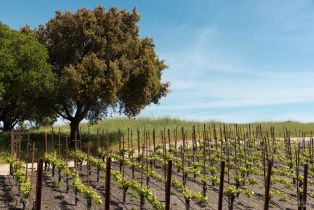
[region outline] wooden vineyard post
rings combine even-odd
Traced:
[[[175,145],[175,155],[177,158],[177,128],[176,126],[174,133],[175,137],[174,135]]]
[[[79,150],[82,151],[82,147],[81,140],[82,142],[82,137],[81,126],[79,129],[79,139],[77,139],[79,143]]]
[[[66,145],[66,151],[65,149],[66,155],[66,162],[67,162],[69,158],[68,157],[68,150],[69,152],[68,145],[68,138],[66,133],[65,136],[66,134],[65,139],[66,143],[65,141]]]
[[[75,149],[74,147],[75,151],[75,155],[77,152],[77,140],[78,142],[77,137],[77,131],[75,131],[75,136],[74,134],[75,137],[73,141],[74,141],[74,143]],[[76,171],[77,169],[77,162],[75,157],[74,162],[74,167]]]
[[[13,155],[14,153],[14,131],[15,130],[11,129],[10,134],[10,154]]]
[[[52,125],[51,136],[51,141],[53,150],[53,152],[55,148],[54,143],[54,130]]]
[[[311,137],[311,148],[310,146],[311,150],[311,160],[310,161],[312,165],[314,162],[314,153],[313,155],[314,151],[313,149],[314,147],[314,141],[313,137]],[[310,135],[312,136],[312,134]]]
[[[201,136],[200,131],[200,126],[198,122],[197,126],[198,126],[197,130],[198,134],[198,143],[201,144],[201,139],[200,134]]]
[[[21,134],[19,129],[18,132],[17,139],[16,156],[18,160],[20,160],[20,156],[21,146]]]
[[[58,154],[60,158],[61,156],[61,136],[60,129],[59,127],[58,138]]]
[[[77,131],[75,131],[75,137],[74,141],[75,145],[75,154],[77,154],[78,146],[77,144],[79,140],[78,141],[77,134],[78,136]],[[77,206],[78,198],[78,190],[76,189],[74,190],[75,198],[75,206]],[[78,162],[76,161],[76,157],[74,160],[74,166],[75,170],[78,170]],[[79,130],[79,138],[81,137],[80,134],[80,127]],[[81,166],[80,169],[81,171]],[[81,149],[80,150],[81,152]]]
[[[90,135],[90,127],[88,127],[88,137],[87,152],[87,184],[90,185],[90,177],[91,173],[90,158],[90,150],[91,146]],[[92,200],[91,198],[87,198],[87,209],[92,209]]]
[[[91,139],[90,131],[90,127],[88,127],[88,137],[87,150],[88,148],[87,155],[87,172],[88,184],[89,186],[89,176],[91,175],[91,171],[90,168],[91,170],[90,161],[90,150],[92,146]]]
[[[29,156],[29,151],[30,139],[29,132],[27,135],[27,142],[26,155],[27,159]]]
[[[48,147],[47,136],[47,132],[45,132],[45,153],[48,153]]]
[[[192,134],[192,150],[193,152],[192,161],[195,162],[195,158],[196,146],[196,138],[195,125],[193,125]]]
[[[122,142],[121,142],[120,131],[119,129],[119,153],[121,157],[122,155],[122,160],[119,161],[120,169],[120,171],[122,174],[123,179],[125,177],[124,168],[124,163],[123,165],[124,161],[124,134],[122,137]],[[123,186],[123,203],[127,202],[126,201],[126,196],[127,190],[128,188]],[[123,146],[121,151],[121,144],[122,143]]]
[[[165,138],[166,133],[162,131],[162,136],[161,134],[162,138],[163,150],[163,157],[165,160],[166,156],[166,136]],[[163,165],[164,179],[166,179],[166,165],[165,164]]]
[[[31,171],[31,176],[33,174],[34,166],[35,152],[36,151],[35,147],[35,143],[33,140],[32,147],[32,164],[31,168],[32,166]]]
[[[265,190],[265,197],[264,206],[264,210],[268,210],[269,208],[270,192],[271,177],[272,161],[268,161],[267,179],[266,181]]]
[[[87,154],[87,168],[86,166],[87,170],[87,182],[89,186],[90,182],[90,176],[89,178],[90,174],[90,144],[88,144],[88,146],[87,151],[88,149]]]
[[[165,157],[166,147],[167,141],[166,143],[167,139],[166,141],[166,130],[164,126],[163,130],[162,135],[163,133],[162,137],[163,141],[162,140],[163,146],[163,151]]]
[[[43,167],[43,161],[41,158],[38,163],[37,170],[37,176],[36,191],[35,208],[35,210],[40,210],[41,208],[41,204],[42,188],[42,183]]]
[[[145,151],[145,155],[146,159],[145,157],[146,166],[146,170],[148,170],[149,164],[149,162],[151,166],[152,165],[151,161],[148,160],[148,154],[150,147],[151,149],[150,144],[148,146],[148,141],[150,142],[148,139],[148,134],[146,131],[145,138],[145,142],[146,140],[145,146],[146,150]],[[148,174],[146,177],[146,185],[149,187],[150,176]]]
[[[104,129],[102,129],[101,139],[101,143],[102,141],[104,146],[103,147],[103,148],[107,147],[105,140],[104,131]],[[104,159],[103,158],[103,160],[104,160]]]
[[[127,138],[127,144],[128,142],[127,147],[128,151],[130,148],[130,130],[128,127]]]
[[[122,159],[119,164],[120,164],[120,171],[122,174],[123,179],[124,177],[124,163],[123,165],[124,161],[124,135],[122,135],[122,150],[120,149],[119,153],[121,157],[122,155]],[[127,202],[126,201],[126,193],[128,189],[128,188],[123,186],[123,203]],[[121,138],[119,138],[120,144],[121,144]],[[121,147],[121,145],[119,146]]]
[[[153,149],[155,153],[156,147],[156,141],[155,137],[156,139],[155,132],[155,127],[153,130]]]
[[[140,132],[137,128],[137,142],[138,150],[138,154],[140,154]]]
[[[133,137],[132,128],[130,131],[130,139],[131,153],[131,160],[133,163],[134,159],[134,154],[133,141]],[[132,179],[134,179],[135,175],[135,169],[133,164],[131,168],[132,172]]]
[[[307,187],[308,171],[308,164],[305,164],[304,167],[304,178],[303,191],[302,206],[302,210],[306,210],[307,200]]]
[[[118,137],[119,145],[118,154],[121,155],[121,144],[120,131],[118,131]],[[121,173],[122,169],[122,160],[120,160],[119,163],[119,170]]]
[[[221,164],[220,177],[219,192],[218,210],[222,210],[223,199],[224,183],[224,179],[225,165],[225,161],[222,161]]]
[[[213,130],[214,144],[217,151],[218,146],[217,137],[217,133],[216,128],[214,123],[213,128]]]
[[[149,157],[152,157],[153,152],[152,149],[152,144],[151,146],[152,141],[150,131],[148,133],[148,145],[149,143],[148,148],[148,153]],[[153,161],[151,160],[149,160],[149,163],[151,170],[153,166]]]
[[[168,149],[170,149],[171,141],[170,133],[170,129],[168,129],[167,133],[168,131]]]
[[[184,131],[182,126],[182,141],[183,141],[182,143],[181,152],[182,168],[182,182],[185,187],[186,182],[185,181],[185,175],[184,171],[185,163],[185,157],[184,159],[185,155],[185,136]],[[179,168],[178,171],[179,173]]]
[[[143,210],[144,208],[145,201],[144,199],[144,195],[142,194],[140,194],[140,209]],[[141,170],[140,175],[141,175],[140,182],[141,188],[143,185],[143,170]],[[144,158],[144,143],[142,147],[139,148],[142,149],[142,155]],[[141,166],[143,169],[144,165],[144,159],[142,159],[141,162]]]
[[[26,178],[28,175],[28,169],[29,155],[29,146],[30,142],[28,141],[30,141],[29,137],[29,133],[28,133],[27,137],[27,141],[26,156]]]
[[[35,147],[35,143],[36,142],[32,141],[32,148],[29,150],[32,151],[31,166],[30,182],[30,183],[32,187],[33,181],[33,173],[34,167],[35,151],[36,151]],[[29,199],[29,203],[32,203],[30,202],[32,197],[33,196],[29,196],[28,199]]]
[[[122,170],[123,175],[124,177],[125,169],[124,171],[124,166],[125,152],[125,143],[124,134],[122,137],[122,152],[121,150],[122,160],[121,164]]]
[[[153,135],[152,133],[153,137],[152,135],[153,141],[153,155],[156,151],[156,138],[155,127],[153,130]],[[153,164],[155,168],[156,165],[155,160],[153,160]]]
[[[172,161],[170,160],[169,159],[168,164],[167,179],[165,191],[165,198],[166,204],[165,208],[166,210],[170,210],[170,205],[171,185],[172,168]]]
[[[106,177],[105,188],[106,186],[105,191],[105,210],[110,210],[110,188],[111,172],[111,158],[109,157],[107,158],[106,167]]]
[[[203,138],[203,175],[206,176],[206,149],[205,138]],[[205,179],[203,182],[203,196],[205,197],[207,193],[207,183]]]
[[[54,131],[52,126],[52,137],[51,135],[52,141],[52,148],[53,152],[55,152],[54,139]],[[52,165],[52,177],[56,176],[55,175],[55,165]]]
[[[45,154],[49,153],[48,152],[48,147],[47,136],[47,132],[45,132],[45,138],[44,136],[45,140]],[[44,170],[47,171],[47,162],[45,162],[45,166]]]
[[[106,129],[106,148],[107,154],[109,151],[109,140],[108,133],[108,129]]]
[[[97,170],[96,181],[99,182],[100,174],[100,169],[97,167],[96,166]],[[97,128],[97,140],[99,143],[99,131]],[[100,147],[100,145],[97,146],[97,152]],[[89,166],[89,174],[91,174],[91,171]],[[91,146],[90,142],[88,146]]]
[[[266,173],[266,152],[265,152],[266,150],[265,145],[266,147],[265,142],[266,142],[265,140],[261,142],[262,144],[261,153],[262,151],[263,165],[263,174],[265,186],[266,186],[266,178],[267,180]]]
[[[10,134],[10,155],[12,156],[14,153],[14,133],[13,129],[11,129]],[[11,163],[10,166],[10,175],[13,175],[13,169]]]
[[[223,140],[222,133],[222,129],[221,124],[219,129],[220,133],[220,159],[223,159]]]
[[[300,155],[300,143],[299,141],[296,149],[295,147],[295,152],[296,156],[295,154],[296,171],[296,179],[297,193],[298,205],[298,209],[301,209],[300,205],[301,206],[300,202],[302,199],[302,194],[301,196],[300,191],[299,186],[300,188],[299,182],[300,184],[299,175],[299,171]]]
[[[99,139],[99,128],[97,128],[97,135],[96,133],[97,137],[96,135],[97,145],[97,150],[100,146]]]
[[[68,150],[69,152],[68,147],[68,138],[66,133],[65,135],[66,147],[65,151],[66,155],[66,161],[65,159],[66,163],[68,163]],[[69,179],[67,175],[66,180],[66,193],[68,193],[69,189]]]

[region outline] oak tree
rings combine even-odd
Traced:
[[[93,10],[83,8],[74,13],[57,11],[54,17],[46,24],[40,26],[37,30],[39,40],[49,49],[49,60],[58,79],[57,109],[60,116],[70,121],[72,140],[79,127],[79,123],[84,119],[88,119],[92,124],[107,116],[109,110],[131,116],[135,116],[146,106],[152,103],[157,104],[161,97],[166,96],[169,84],[161,81],[162,72],[167,67],[164,61],[156,54],[153,39],[145,37],[140,37],[138,22],[140,18],[135,9],[131,12],[111,7],[107,12],[101,5]]]

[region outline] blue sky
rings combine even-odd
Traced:
[[[170,68],[163,74],[163,81],[171,81],[171,93],[165,98],[161,100],[159,106],[154,105],[146,108],[140,115],[157,117],[170,116],[185,119],[210,120],[220,120],[228,122],[243,122],[281,120],[314,121],[314,0],[308,0],[243,0],[239,1],[229,0],[183,0],[169,1],[165,0],[151,1],[144,0],[122,1],[83,1],[73,0],[63,1],[59,0],[49,1],[12,1],[1,2],[0,11],[0,21],[18,30],[22,25],[28,24],[34,27],[45,23],[52,17],[56,9],[74,11],[85,6],[91,9],[100,4],[109,7],[115,5],[121,9],[125,8],[132,9],[135,5],[141,16],[140,26],[141,36],[148,36],[154,38],[156,49],[161,58],[165,59]]]

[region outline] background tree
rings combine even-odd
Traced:
[[[140,38],[138,24],[139,16],[134,9],[132,13],[125,10],[120,11],[116,8],[111,8],[108,12],[100,5],[93,10],[81,9],[74,13],[57,11],[55,16],[45,25],[40,26],[37,31],[40,41],[47,46],[51,63],[54,71],[58,77],[58,84],[57,107],[59,115],[70,121],[71,139],[78,130],[80,122],[85,118],[93,123],[107,115],[109,109],[130,116],[135,116],[146,106],[152,103],[157,103],[162,96],[166,96],[168,89],[168,83],[161,83],[162,72],[166,67],[164,61],[159,59],[154,50],[153,40],[149,38]]]
[[[2,87],[2,96],[0,102],[0,120],[2,124],[1,130],[7,131],[14,127],[18,123],[27,120],[41,122],[47,117],[53,115],[49,98],[53,98],[52,95],[54,93],[56,77],[53,73],[50,65],[47,61],[48,57],[48,52],[44,45],[40,44],[34,35],[22,33],[11,29],[5,25],[0,23],[0,87]]]

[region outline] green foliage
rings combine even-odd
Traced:
[[[238,192],[239,194],[239,189],[234,186],[227,186],[224,190],[224,194],[229,197],[235,197]]]
[[[307,194],[312,198],[314,198],[314,191],[312,190]]]
[[[193,194],[193,198],[198,204],[202,204],[207,202],[208,200],[208,196],[204,196],[199,192],[195,192],[197,193]]]
[[[161,209],[159,210],[165,209],[164,205],[159,202],[156,197],[150,190],[149,188],[145,186],[141,186],[138,182],[123,177],[122,173],[120,171],[114,170],[112,172],[115,181],[119,183],[125,189],[131,189],[139,194],[144,196],[152,206],[156,209]],[[162,178],[160,176],[150,169],[146,168],[146,170],[139,164],[131,161],[127,159],[123,159],[120,155],[114,154],[113,153],[109,154],[99,148],[98,148],[97,152],[103,157],[110,157],[115,160],[118,161],[123,161],[124,164],[131,166],[133,166],[138,169],[143,169],[145,174],[153,178],[158,178],[156,179],[161,180],[164,182]],[[73,152],[72,151],[71,156],[80,161],[87,161],[88,157],[85,153],[81,152]],[[105,170],[105,163],[100,159],[95,158],[90,156],[89,160],[91,164],[92,165],[97,167],[97,168],[101,167],[98,165],[101,165]]]
[[[153,39],[140,37],[138,24],[139,16],[136,11],[130,12],[124,10],[120,11],[115,7],[106,11],[101,5],[93,10],[80,9],[74,13],[57,11],[55,16],[46,25],[40,26],[37,30],[37,35],[40,41],[48,47],[50,62],[58,78],[58,84],[56,101],[60,109],[59,113],[62,117],[71,121],[73,131],[78,129],[79,122],[86,117],[93,123],[106,116],[109,108],[129,116],[135,116],[146,106],[152,103],[157,104],[160,98],[167,95],[169,84],[161,82],[161,75],[166,66],[163,60],[159,59],[154,49]]]
[[[75,171],[70,170],[65,162],[57,157],[56,154],[46,154],[44,160],[54,166],[58,169],[63,170],[66,177],[68,177],[70,181],[72,184],[73,189],[75,189],[85,198],[91,199],[98,205],[102,203],[101,196],[97,194],[97,192],[92,188],[84,184],[79,177],[78,173]]]
[[[220,180],[218,176],[211,176],[210,179],[213,184],[219,184]]]
[[[183,193],[184,198],[186,201],[190,201],[192,197],[192,195],[191,191],[187,190],[189,189],[184,188]]]
[[[96,191],[91,187],[90,186],[86,186],[78,177],[76,177],[71,181],[72,183],[73,189],[75,189],[85,198],[89,198],[93,200],[97,205],[102,204],[102,200],[100,195],[98,195]]]
[[[38,42],[38,40],[31,34],[27,34],[13,30],[0,23],[0,91],[1,95],[0,106],[0,120],[3,124],[2,129],[7,130],[13,128],[16,124],[25,120],[36,121],[38,124],[48,117],[53,117],[52,105],[50,99],[53,93],[55,82],[55,77],[47,61],[48,55],[46,48]]]
[[[130,180],[126,178],[124,178],[122,174],[118,171],[113,171],[112,174],[114,178],[114,180],[120,184],[124,187],[133,189],[135,191],[139,194],[144,196],[147,200],[154,208],[155,209],[161,210],[165,209],[165,207],[162,203],[158,201],[156,197],[147,186],[142,186],[137,182],[133,180]]]
[[[103,157],[110,157],[113,159],[117,161],[122,161],[124,164],[139,170],[142,170],[145,175],[161,182],[166,183],[166,180],[157,173],[157,172],[150,168],[146,167],[142,167],[142,165],[136,162],[132,162],[131,160],[126,158],[122,158],[120,155],[112,153],[108,154],[108,153],[101,149],[96,150],[100,156]],[[182,191],[184,196],[186,200],[189,200],[193,198],[198,204],[205,203],[207,200],[207,196],[204,197],[203,195],[198,192],[194,193],[191,192],[188,188],[184,187],[184,185],[174,177],[173,177],[171,181],[171,186],[177,189]],[[140,155],[138,160],[144,160],[149,161],[153,160],[161,162],[166,165],[166,161],[164,161],[162,157],[154,156],[153,158],[149,158],[145,159],[146,158]],[[178,168],[182,168],[178,164],[174,165]],[[126,184],[128,183],[124,183],[125,186],[130,186]],[[211,180],[212,177],[207,178]]]
[[[24,164],[25,164],[24,162],[17,160],[16,159],[14,156],[11,156],[7,157],[8,164],[9,163],[13,170],[13,174],[14,178],[18,183],[20,187],[20,193],[22,200],[26,200],[28,198],[30,191],[31,188],[30,181],[29,177],[26,176],[26,169]]]
[[[276,196],[280,196],[280,198],[284,201],[288,201],[288,195],[284,192],[281,190],[270,190],[270,197],[272,198]]]
[[[255,178],[248,178],[248,184],[250,185],[254,185],[258,184],[258,180]]]

